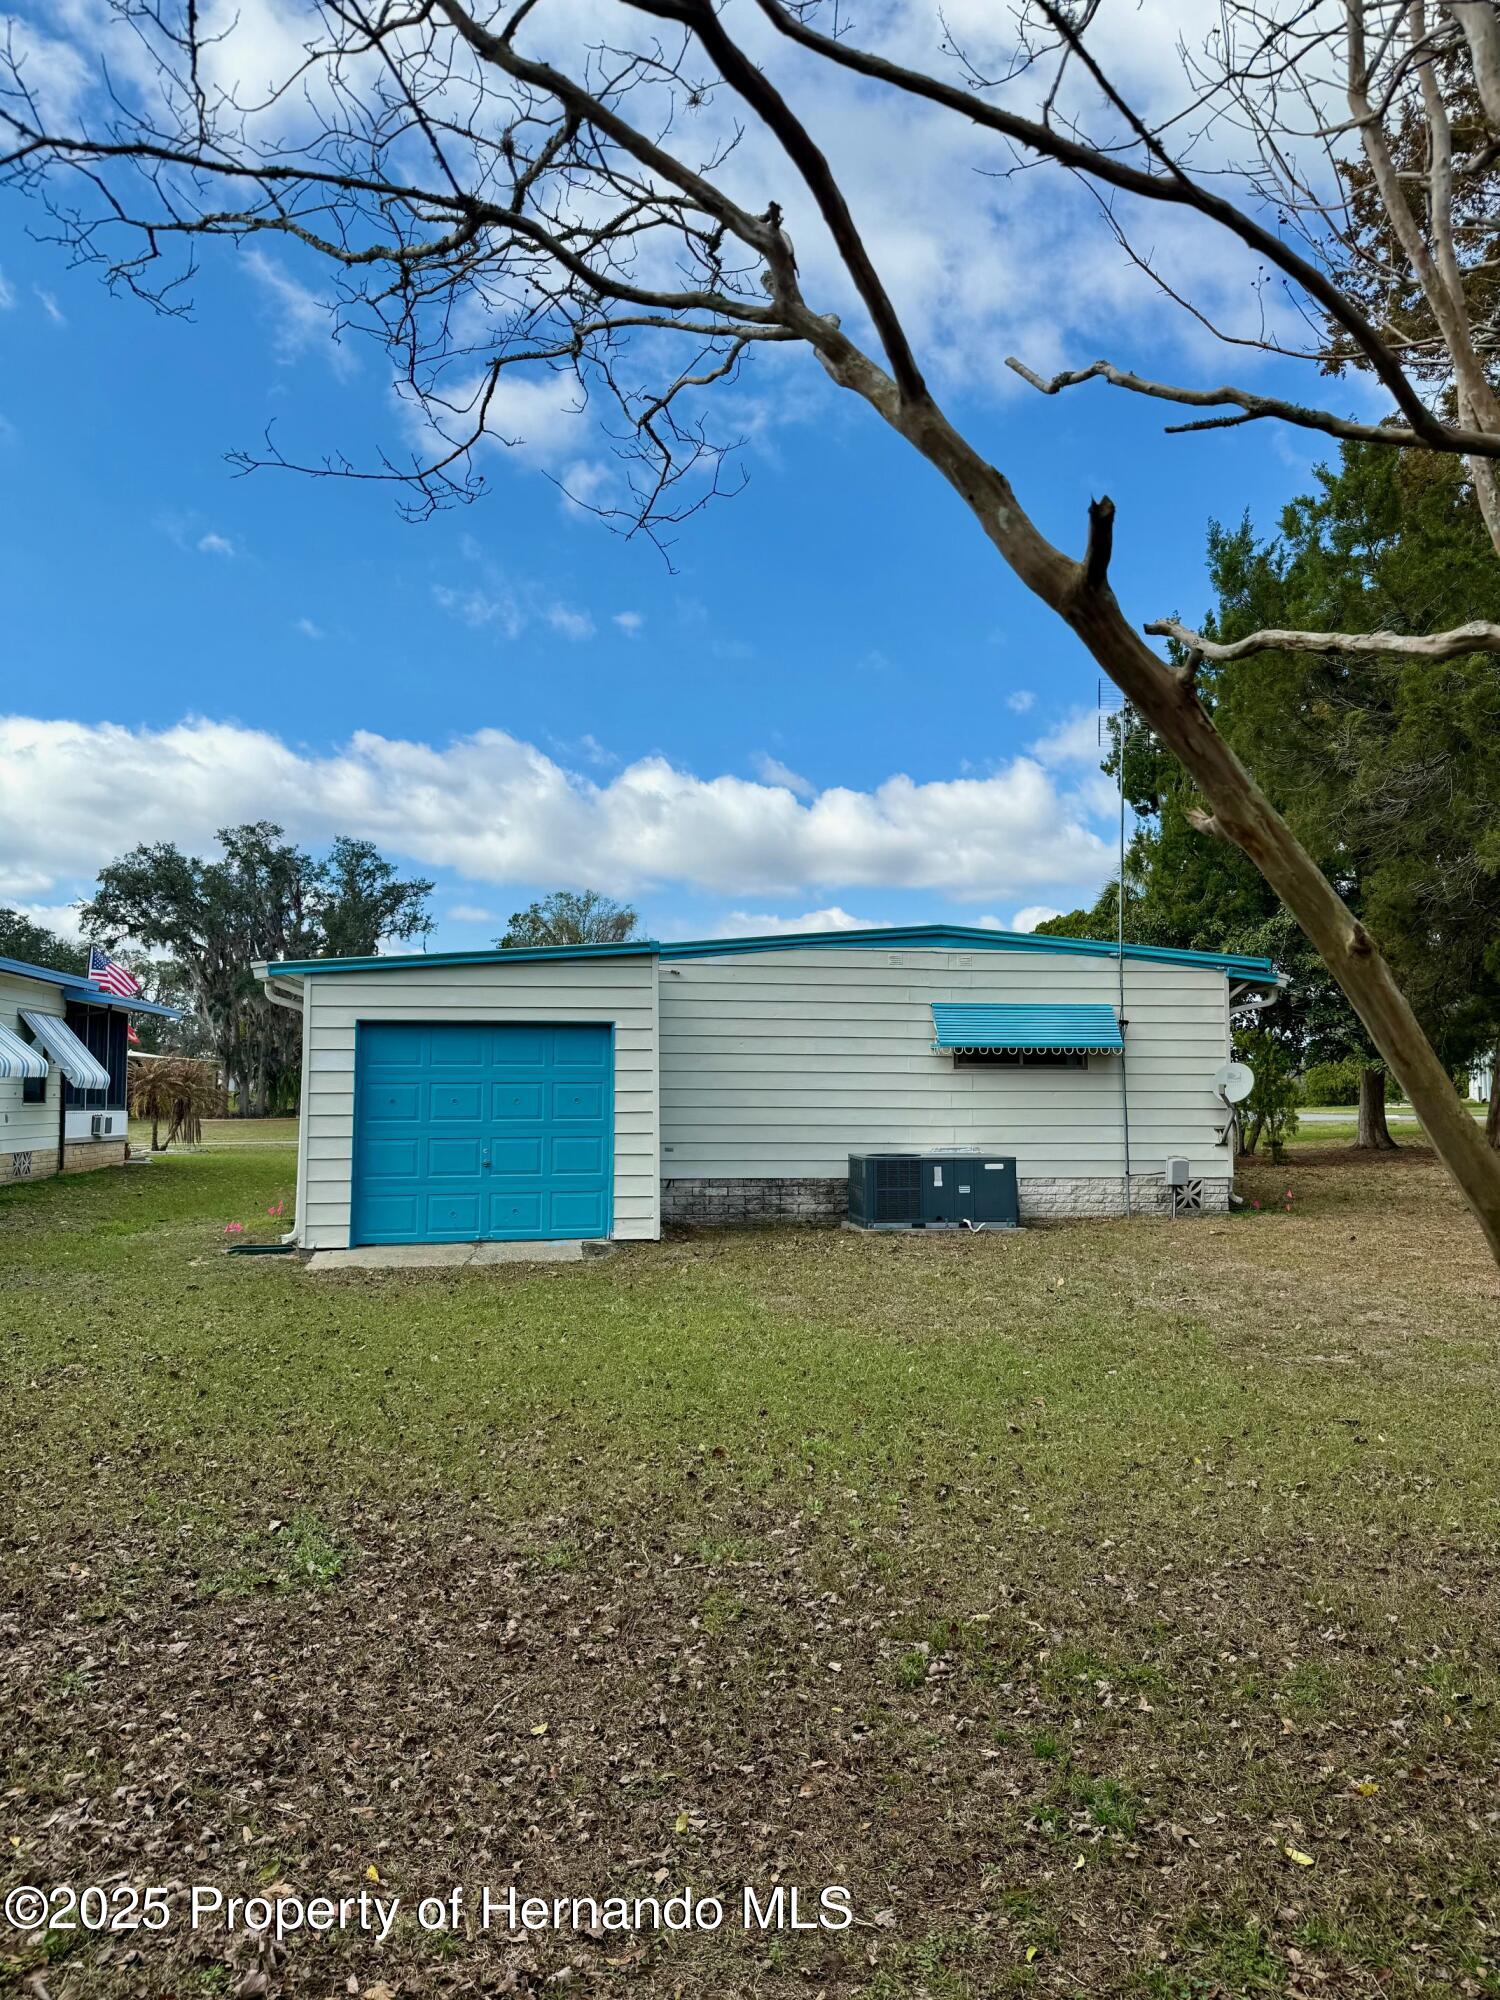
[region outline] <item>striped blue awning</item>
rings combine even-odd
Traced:
[[[49,1065],[40,1051],[29,1045],[11,1030],[0,1025],[0,1079],[39,1080],[45,1078],[49,1071]]]
[[[1040,1005],[935,1002],[930,1004],[934,1023],[933,1048],[943,1050],[981,1050],[1071,1052],[1119,1051],[1124,1047],[1116,1011],[1104,1004]]]
[[[42,1048],[51,1056],[74,1086],[80,1089],[104,1089],[110,1085],[110,1074],[59,1017],[21,1008],[19,1017],[33,1032]]]

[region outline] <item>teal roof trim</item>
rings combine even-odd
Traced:
[[[756,951],[825,948],[996,950],[1118,959],[1120,947],[1114,942],[1066,938],[973,927],[922,925],[665,943],[658,947],[663,961]],[[1126,961],[1206,967],[1252,983],[1277,984],[1278,971],[1268,958],[1126,943],[1123,950]]]
[[[519,948],[271,962],[266,968],[268,976],[301,976],[345,972],[378,972],[529,960],[564,960],[657,955],[667,961],[767,951],[834,947],[900,950],[935,950],[1036,952],[1117,960],[1119,949],[1114,943],[943,925],[919,925],[858,930],[682,941]],[[1270,959],[1127,943],[1123,954],[1128,961],[1204,967],[1253,984],[1275,985],[1279,976]]]
[[[180,1009],[134,997],[128,998],[105,991],[78,973],[43,967],[0,956],[0,972],[61,986],[66,998],[82,1003],[115,1007],[175,1020],[181,1018]]]
[[[661,948],[651,939],[619,944],[543,947],[497,948],[467,951],[268,962],[266,969],[267,976],[308,976],[318,974],[431,968],[472,964],[496,964],[517,961],[653,956]]]
[[[1120,1051],[1124,1045],[1115,1009],[1103,1004],[1006,1004],[933,1002],[934,1048],[1052,1051]]]
[[[66,972],[0,956],[0,972],[62,986],[70,986],[85,983],[84,976],[75,972]]]
[[[163,1003],[153,1002],[137,996],[123,996],[102,989],[92,984],[74,982],[64,988],[65,998],[76,1003],[123,1010],[170,1020],[182,1019],[183,1010]]]

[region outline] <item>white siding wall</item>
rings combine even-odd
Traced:
[[[1118,967],[1108,959],[1025,951],[934,951],[828,947],[663,961],[660,969],[662,1174],[669,1178],[839,1177],[846,1173],[848,1152],[981,1145],[1017,1155],[1019,1176],[1120,1176],[1123,1166],[1119,1056],[1091,1056],[1088,1071],[956,1069],[950,1056],[932,1051],[931,1001],[1116,1003]],[[1135,1174],[1160,1172],[1168,1153],[1185,1154],[1195,1176],[1228,1177],[1233,1161],[1214,1137],[1224,1118],[1210,1079],[1229,1049],[1228,981],[1219,971],[1126,961],[1131,1164]]]
[[[21,1079],[0,1079],[0,1154],[57,1147],[59,1127],[59,1096],[65,1082],[55,1063],[47,1080],[45,1103],[23,1104]],[[19,1023],[18,1011],[21,1007],[61,1018],[66,1013],[61,988],[46,982],[27,979],[14,974],[0,973],[0,1024],[27,1038]]]
[[[651,955],[572,961],[521,960],[506,963],[312,975],[303,980],[305,1020],[300,1215],[301,1241],[308,1248],[343,1248],[349,1243],[354,1100],[355,1027],[358,1021],[614,1023],[614,1237],[654,1238],[660,1230],[656,961]]]

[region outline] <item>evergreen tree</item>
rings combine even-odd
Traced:
[[[1483,653],[1439,664],[1274,651],[1228,665],[1202,664],[1198,682],[1222,729],[1356,913],[1379,938],[1428,1034],[1450,1068],[1465,1066],[1500,1040],[1500,676]],[[1209,570],[1217,601],[1205,634],[1226,641],[1265,627],[1418,632],[1500,614],[1500,569],[1460,465],[1450,460],[1349,443],[1337,467],[1319,469],[1318,490],[1289,504],[1276,537],[1258,542],[1249,522],[1209,528]],[[1196,948],[1266,952],[1292,975],[1292,992],[1261,1021],[1293,1042],[1305,1064],[1355,1056],[1362,1064],[1360,1144],[1386,1144],[1383,1067],[1362,1025],[1245,854],[1196,830],[1191,817],[1204,804],[1181,767],[1146,729],[1132,729],[1125,744],[1125,793],[1139,819],[1127,866],[1127,935]],[[1113,934],[1114,885],[1092,910],[1052,921],[1044,932]]]

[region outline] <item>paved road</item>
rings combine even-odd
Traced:
[[[1304,1124],[1351,1124],[1357,1121],[1357,1110],[1353,1106],[1344,1108],[1336,1107],[1299,1109],[1299,1121]],[[1416,1124],[1415,1114],[1408,1108],[1392,1106],[1387,1108],[1388,1123]],[[1484,1107],[1478,1107],[1471,1114],[1481,1122],[1486,1116]]]

